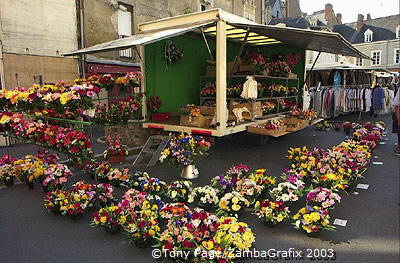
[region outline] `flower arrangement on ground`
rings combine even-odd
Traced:
[[[321,207],[324,209],[333,209],[335,204],[340,202],[341,198],[338,194],[333,192],[329,189],[321,187],[317,187],[309,192],[307,195],[306,200],[307,206],[313,207],[316,206]]]
[[[13,164],[16,159],[15,159],[10,155],[3,155],[1,159],[0,160],[0,179],[3,180],[4,184],[7,186],[12,186],[14,183],[15,176],[14,172],[14,168]]]
[[[331,129],[332,128],[332,124],[330,124],[330,123],[326,121],[323,121],[319,123],[315,126],[317,130],[323,131],[327,131]]]
[[[269,224],[272,226],[276,225],[280,223],[289,217],[290,210],[289,209],[285,204],[284,202],[280,201],[275,201],[267,200],[268,199],[261,201],[257,201],[254,207],[254,214],[260,219],[267,224]]]
[[[214,206],[217,206],[219,202],[218,193],[216,189],[211,186],[207,185],[205,186],[197,187],[192,190],[189,195],[187,199],[188,203],[193,203],[201,207],[208,208],[208,209]]]
[[[110,137],[107,137],[108,147],[103,153],[103,155],[104,159],[108,160],[112,163],[113,162],[119,162],[125,159],[125,158],[128,154],[128,150],[127,146],[121,144],[120,140],[118,138],[114,140]]]
[[[236,191],[241,195],[245,197],[250,203],[254,203],[255,199],[263,192],[264,186],[258,184],[254,181],[248,178],[242,178],[244,179],[239,179],[236,183]]]
[[[317,207],[308,209],[307,207],[302,207],[293,217],[294,222],[293,224],[296,229],[304,230],[307,234],[314,233],[318,233],[323,230],[334,231],[335,227],[330,224],[329,220],[330,218],[328,210],[322,210]]]
[[[126,220],[127,220],[127,216],[124,212],[123,206],[121,202],[117,205],[108,206],[101,208],[99,210],[93,213],[93,217],[90,225],[94,227],[98,227],[100,226],[104,228],[108,233],[113,234],[118,233],[121,229],[121,225],[125,224]]]
[[[185,205],[185,203],[168,203],[161,209],[160,214],[161,218],[168,220],[168,224],[171,224],[182,225],[188,222],[190,217],[191,217],[192,212],[190,208]]]
[[[98,180],[102,182],[107,182],[108,178],[108,174],[112,168],[110,163],[106,161],[101,161],[97,166],[97,168],[95,168],[95,173],[96,175]]]
[[[250,203],[248,199],[247,199],[241,194],[238,192],[234,191],[232,192],[226,193],[220,200],[219,202],[219,206],[217,210],[217,215],[222,215],[227,216],[225,215],[233,216],[237,217],[237,213],[238,213],[246,208],[250,206]]]
[[[44,206],[50,211],[55,213],[59,213],[64,216],[69,216],[73,219],[76,219],[82,216],[83,212],[88,208],[91,200],[91,196],[87,195],[86,193],[76,192],[70,192],[62,190],[56,190],[47,193],[44,198]]]
[[[45,169],[45,164],[42,159],[36,156],[30,155],[28,155],[23,158],[15,161],[13,163],[14,168],[14,172],[18,177],[20,181],[29,184],[33,185],[31,184],[35,181],[40,181],[40,180],[44,175]]]
[[[68,180],[68,178],[72,176],[72,173],[66,165],[62,164],[50,164],[46,169],[44,172],[44,179],[42,182],[42,186],[43,186],[45,190],[49,190],[60,189],[64,188]]]
[[[303,195],[304,187],[304,182],[302,185],[298,186],[290,182],[283,182],[281,183],[280,183],[274,188],[270,191],[270,195],[274,200],[278,201],[282,201],[286,203],[289,202],[293,202],[298,201],[299,197]]]
[[[180,133],[182,134],[177,134],[171,135],[165,149],[162,153],[160,157],[160,161],[162,162],[166,159],[170,165],[177,167],[183,167],[194,164],[198,160],[206,156],[211,146],[211,143],[205,140],[203,137],[195,135]]]
[[[190,194],[192,190],[192,183],[189,181],[183,180],[179,180],[167,185],[166,194],[165,194],[167,198],[168,198],[173,202],[185,202]]]
[[[247,177],[257,185],[262,187],[262,191],[260,195],[263,195],[267,193],[273,188],[277,181],[276,178],[272,177],[267,175],[266,170],[267,169],[258,169],[256,170]]]
[[[223,250],[221,251],[227,252],[226,259],[233,261],[235,252],[240,251],[245,251],[250,249],[255,241],[255,235],[245,222],[239,222],[233,217],[222,217],[219,221],[219,225],[214,237],[215,244]]]
[[[121,169],[115,168],[111,168],[109,172],[107,174],[107,179],[112,185],[117,186],[118,186],[129,180],[130,177],[129,170],[128,168]]]
[[[128,237],[134,242],[137,247],[144,248],[149,246],[153,244],[154,240],[160,235],[161,231],[158,220],[151,216],[142,215],[142,216],[136,219],[131,221],[124,226],[124,230],[126,231]]]
[[[229,175],[226,175],[222,174],[212,178],[211,182],[211,186],[215,189],[220,197],[229,192],[233,191],[236,186],[237,177],[233,177]]]

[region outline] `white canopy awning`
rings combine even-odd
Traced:
[[[119,50],[131,48],[137,46],[144,45],[156,42],[160,40],[183,34],[194,30],[200,27],[206,26],[208,24],[200,24],[200,25],[185,27],[176,28],[168,29],[160,31],[152,32],[145,32],[136,34],[132,36],[111,41],[85,48],[63,54],[65,56],[69,56],[82,54],[95,53],[115,50]]]
[[[145,23],[138,26],[143,31],[133,36],[104,43],[64,54],[66,56],[131,48],[135,46],[144,45],[164,39],[197,30],[198,28],[205,27],[204,33],[215,35],[215,21],[222,20],[228,23],[227,39],[234,41],[244,41],[247,30],[252,33],[251,38],[246,40],[249,45],[268,45],[280,43],[287,44],[307,50],[317,51],[338,54],[348,56],[361,57],[367,59],[371,59],[359,51],[348,42],[338,33],[293,28],[258,24],[219,9],[215,9],[176,17],[167,18],[152,22]],[[229,31],[234,32],[229,36]]]

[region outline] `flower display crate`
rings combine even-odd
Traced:
[[[184,115],[180,117],[180,125],[184,126],[188,126],[202,128],[208,128],[213,118],[212,116],[208,116],[192,117]]]
[[[308,126],[308,122],[309,121],[300,119],[292,118],[286,118],[282,120],[285,123],[286,127],[286,131],[291,132],[293,132],[301,130],[307,127]]]
[[[287,129],[286,125],[281,126],[277,129],[274,130],[270,129],[261,128],[256,126],[252,126],[252,125],[247,127],[247,132],[257,134],[270,136],[274,137],[278,137],[287,134],[286,129]]]

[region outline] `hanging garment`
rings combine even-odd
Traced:
[[[243,90],[241,94],[241,97],[245,99],[256,99],[257,97],[257,82],[254,78],[253,76],[247,76],[247,80],[246,81],[243,85]]]
[[[373,91],[373,103],[372,107],[374,111],[381,110],[385,107],[384,106],[385,93],[384,89],[380,87],[376,87]]]

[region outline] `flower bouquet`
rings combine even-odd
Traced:
[[[188,198],[189,195],[192,190],[192,183],[189,181],[183,180],[179,180],[181,181],[176,181],[168,185],[166,189],[166,193],[165,196],[171,200],[173,202],[185,202]]]
[[[68,178],[72,176],[72,173],[66,165],[62,164],[50,164],[48,168],[44,171],[44,180],[42,181],[42,185],[45,192],[49,190],[61,189],[64,188],[68,180]]]
[[[269,193],[272,198],[277,201],[282,201],[286,203],[290,202],[294,202],[298,200],[303,194],[304,190],[304,183],[300,184],[301,185],[296,185],[292,183],[287,181],[288,182],[284,182],[280,183],[274,188]]]
[[[106,232],[110,234],[114,234],[118,233],[121,229],[121,225],[125,224],[127,217],[124,211],[122,203],[119,203],[121,204],[109,206],[102,208],[93,214],[93,217],[90,225],[94,227],[98,227],[99,226],[103,227],[106,231]]]
[[[84,168],[84,170],[85,174],[89,175],[92,179],[95,179],[96,172],[97,168],[104,162],[98,161],[90,161]]]
[[[226,171],[226,175],[230,177],[235,178],[235,182],[236,181],[241,178],[245,178],[249,173],[250,172],[250,168],[247,165],[243,164],[238,164],[240,165],[235,165],[229,168],[227,172]]]
[[[267,71],[269,76],[284,77],[288,77],[291,72],[290,66],[289,66],[287,62],[280,59],[279,59],[274,62],[270,62],[265,65]]]
[[[211,186],[206,185],[206,186],[197,187],[193,189],[190,193],[188,197],[188,203],[193,203],[197,205],[206,209],[207,210],[214,206],[217,206],[219,202],[218,193],[216,189]]]
[[[180,226],[184,224],[188,223],[192,215],[192,210],[183,203],[168,203],[161,209],[160,214],[161,218],[167,220],[169,225],[170,224],[174,224]]]
[[[165,194],[165,190],[167,186],[165,182],[157,178],[156,178],[150,177],[152,178],[143,178],[143,180],[139,180],[139,189],[150,194],[155,195],[163,196]]]
[[[276,184],[276,179],[273,177],[267,175],[265,169],[257,169],[251,174],[247,177],[252,181],[256,183],[256,185],[263,187],[262,188],[262,192],[259,196],[263,196],[270,191],[272,187]]]
[[[329,224],[329,220],[330,218],[328,210],[323,210],[318,207],[309,207],[310,209],[303,207],[293,216],[294,224],[295,228],[305,231],[309,236],[317,235],[323,230],[334,231],[335,227]]]
[[[152,96],[151,98],[146,101],[146,103],[150,112],[154,113],[158,112],[158,111],[162,104],[162,102],[158,96]]]
[[[134,242],[137,247],[141,248],[145,248],[151,246],[154,242],[155,238],[160,235],[161,231],[159,224],[157,219],[151,216],[142,215],[142,216],[133,221],[129,222],[124,226],[124,230],[125,230],[128,237]]]
[[[107,179],[112,185],[117,186],[118,186],[129,180],[130,177],[129,170],[128,168],[121,169],[115,168],[111,168],[109,172],[107,174]]]
[[[338,194],[333,192],[329,189],[320,187],[317,187],[308,193],[306,199],[307,206],[313,207],[315,206],[322,207],[322,209],[333,209],[336,202],[339,203],[341,199],[341,198]]]
[[[107,137],[108,144],[108,148],[103,152],[103,157],[111,163],[116,163],[123,162],[128,154],[128,150],[127,146],[121,144],[119,139],[113,140],[112,141],[111,137]]]
[[[235,177],[228,175],[221,174],[212,178],[211,182],[211,186],[217,191],[219,197],[221,197],[225,194],[232,191],[236,186],[237,177]]]
[[[183,167],[187,166],[192,165],[198,160],[206,156],[211,146],[211,143],[205,140],[203,137],[194,135],[181,133],[181,134],[170,135],[170,138],[165,148],[160,157],[160,161],[162,162],[165,160],[167,160],[169,164],[175,167]]]
[[[265,69],[266,60],[262,53],[256,52],[246,52],[245,56],[243,58],[253,67],[254,71],[258,74],[262,73]]]
[[[233,262],[235,256],[235,252],[240,251],[245,251],[251,249],[255,240],[255,235],[246,223],[237,221],[236,218],[230,217],[222,217],[219,221],[219,225],[215,234],[214,238],[215,246],[220,248],[224,255],[225,259],[229,262]]]
[[[289,213],[290,213],[289,209],[285,204],[285,203],[281,201],[276,201],[264,200],[262,201],[257,201],[254,208],[254,214],[260,219],[267,225],[272,227],[283,221],[288,218],[289,218]]]
[[[217,215],[226,215],[233,216],[237,217],[237,213],[241,211],[250,206],[250,202],[241,194],[238,192],[235,191],[227,193],[220,199],[219,204],[219,206],[217,210]]]
[[[208,97],[215,97],[216,95],[216,88],[215,83],[213,83],[209,82],[208,84],[207,82],[201,90],[200,93],[201,96]]]
[[[235,190],[241,195],[247,199],[250,203],[254,203],[256,198],[263,192],[264,186],[258,184],[254,181],[248,178],[242,178],[244,179],[239,179],[236,183],[236,188]]]
[[[347,135],[350,135],[352,128],[352,124],[349,122],[347,121],[343,123],[342,126]]]
[[[30,189],[33,189],[33,182],[36,181],[40,181],[44,174],[45,168],[43,160],[39,158],[36,156],[30,155],[26,155],[23,159],[19,159],[13,162],[14,169],[14,173],[18,176],[20,181],[25,183],[28,185]]]
[[[5,185],[8,186],[8,187],[13,185],[14,183],[15,176],[14,172],[14,168],[13,164],[16,159],[15,159],[10,155],[3,155],[1,159],[0,160],[0,179],[2,179]]]
[[[69,192],[64,190],[56,190],[54,191],[48,192],[45,194],[44,201],[44,206],[47,210],[48,212],[52,212],[56,214],[61,214],[61,207],[65,207],[63,206],[68,204],[63,202],[65,202],[66,198],[69,194]]]
[[[273,114],[277,112],[277,106],[275,102],[271,101],[267,101],[262,103],[262,108],[264,115],[266,115]]]
[[[101,161],[95,169],[95,173],[97,177],[97,181],[98,180],[101,182],[107,182],[108,178],[108,174],[112,168],[111,167],[110,163],[106,161]]]
[[[102,89],[103,88],[107,90],[107,91],[111,91],[115,85],[115,81],[113,75],[109,74],[105,74],[101,76],[100,76],[98,80],[99,83]]]
[[[322,121],[324,122],[321,122],[317,124],[315,125],[317,126],[315,126],[317,130],[322,131],[329,131],[332,127],[332,125],[326,121]]]

